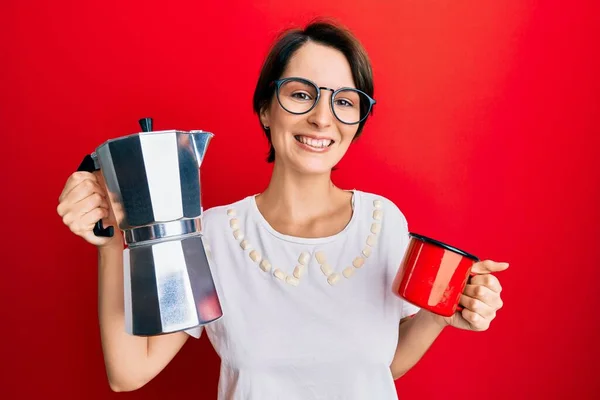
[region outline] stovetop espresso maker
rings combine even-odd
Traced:
[[[108,140],[97,148],[95,152],[85,157],[78,169],[91,172],[100,170],[103,175],[108,195],[119,229],[123,231],[126,247],[123,253],[125,312],[126,331],[139,336],[152,336],[188,329],[214,321],[222,316],[222,310],[203,243],[200,167],[208,146],[214,135],[210,132],[169,130],[152,132],[152,119],[145,118],[140,121],[142,132]],[[113,236],[113,226],[104,227],[99,220],[93,229],[96,236]]]

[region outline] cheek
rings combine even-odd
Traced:
[[[350,126],[344,125],[340,127],[340,132],[342,139],[342,144],[347,147],[351,144],[358,130],[358,126]]]
[[[306,123],[305,119],[306,117],[302,115],[298,116],[290,114],[280,108],[273,111],[271,115],[271,124],[272,128],[271,133],[273,142],[274,141],[278,140],[282,142],[290,139],[290,133],[306,130],[305,127]]]
[[[292,129],[294,125],[298,123],[301,119],[301,116],[296,116],[288,113],[283,110],[279,107],[273,107],[271,114],[272,125],[277,127],[282,131],[288,131]]]

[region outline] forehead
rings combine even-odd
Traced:
[[[300,77],[308,79],[314,82],[319,86],[325,86],[335,89],[341,87],[355,87],[349,62],[341,51],[331,47],[322,45],[312,42],[307,42],[298,49],[290,59],[282,77]]]

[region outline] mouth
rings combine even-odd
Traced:
[[[316,139],[301,135],[295,135],[294,137],[298,142],[303,144],[311,148],[318,150],[324,149],[332,146],[336,141],[329,139]]]

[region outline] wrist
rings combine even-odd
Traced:
[[[115,236],[105,243],[101,244],[102,245],[97,245],[98,252],[102,254],[105,253],[113,253],[117,251],[121,252],[123,249],[123,242],[121,241],[119,236]]]
[[[432,324],[433,324],[441,330],[442,330],[448,326],[449,326],[449,324],[446,318],[444,317],[431,312],[425,309],[421,309],[418,313],[423,315],[423,318],[427,319]]]

